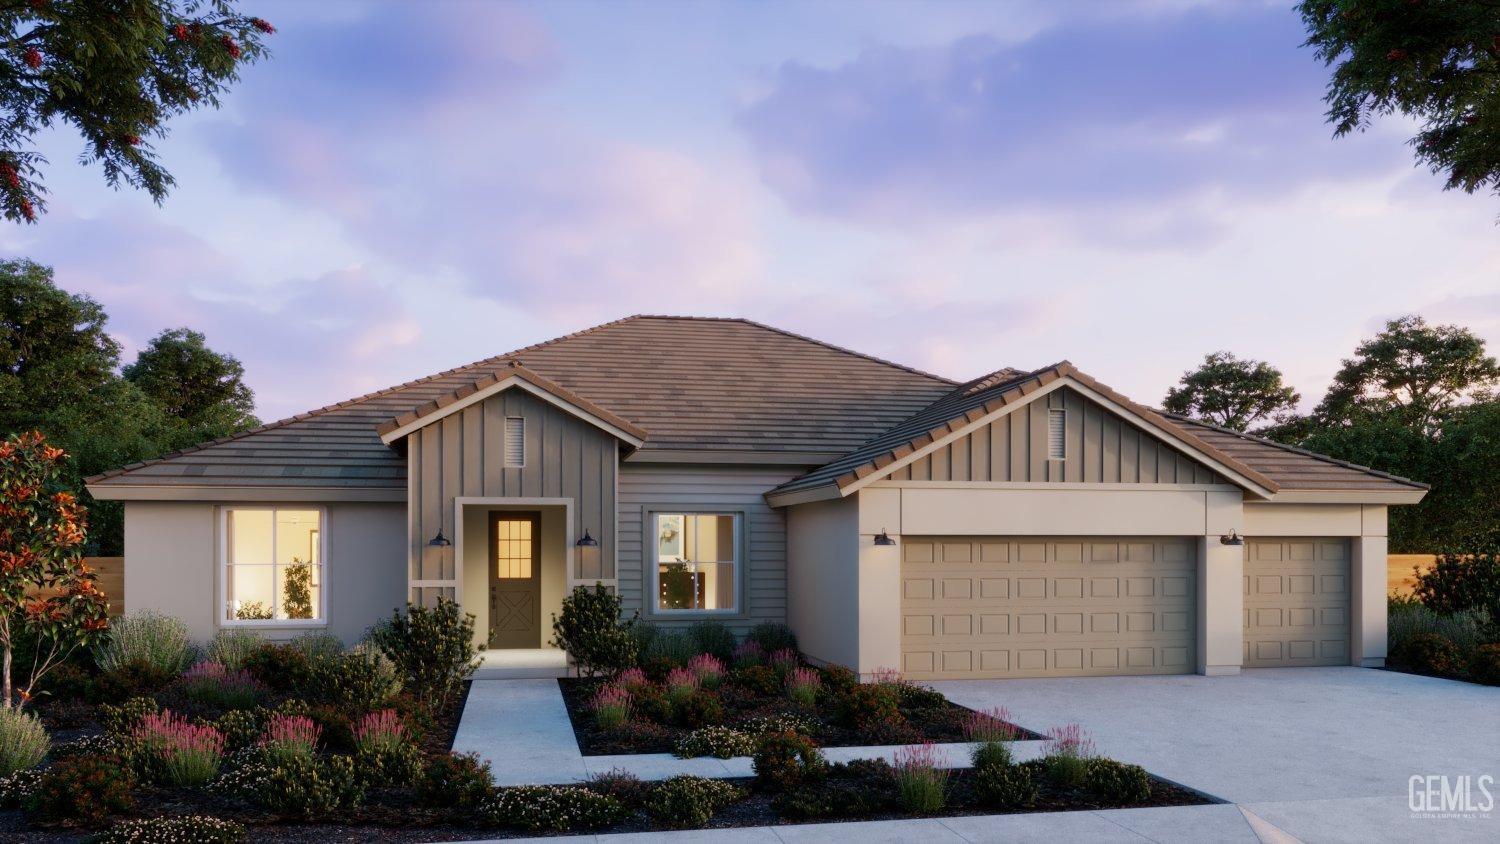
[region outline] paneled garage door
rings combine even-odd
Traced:
[[[1344,665],[1349,663],[1350,623],[1350,551],[1347,539],[1249,539],[1246,544],[1244,587],[1244,667],[1266,667]]]
[[[1195,670],[1195,539],[1093,538],[1089,539],[965,537],[931,538],[906,536],[902,542],[902,672],[913,679],[944,679],[1185,673]]]

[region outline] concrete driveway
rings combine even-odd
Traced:
[[[1238,804],[1263,840],[1281,831],[1304,841],[1500,840],[1500,805],[1454,817],[1414,813],[1409,806],[1409,779],[1414,776],[1447,776],[1451,788],[1464,775],[1473,780],[1472,799],[1480,806],[1488,801],[1476,783],[1483,774],[1494,778],[1487,790],[1500,803],[1500,688],[1359,668],[1252,669],[1232,677],[1184,676],[933,682],[952,701],[974,708],[1005,706],[1019,724],[1038,731],[1075,721],[1087,727],[1105,755],[1141,765],[1160,776]]]

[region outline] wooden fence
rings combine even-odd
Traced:
[[[1432,567],[1436,559],[1436,555],[1426,554],[1389,554],[1387,564],[1388,594],[1405,596],[1412,594],[1415,587],[1414,568],[1419,569],[1424,572]]]
[[[125,611],[124,576],[124,557],[85,557],[84,562],[94,571],[97,588],[109,598],[109,616],[114,617],[123,615]]]

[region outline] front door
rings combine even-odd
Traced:
[[[491,517],[490,544],[490,559],[489,646],[493,648],[537,648],[541,647],[540,601],[539,516],[533,513],[493,513]]]

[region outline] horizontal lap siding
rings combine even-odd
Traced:
[[[927,481],[1210,484],[1223,482],[1212,470],[1191,459],[1074,390],[1063,387],[893,472],[890,480]],[[1050,409],[1065,410],[1065,461],[1047,460],[1047,416]]]
[[[784,512],[770,508],[763,499],[764,492],[803,473],[799,468],[779,469],[722,467],[634,466],[627,463],[619,468],[619,588],[626,614],[639,610],[646,616],[643,600],[644,573],[643,534],[650,530],[643,524],[645,509],[681,508],[698,510],[719,507],[745,511],[747,543],[744,616],[723,621],[741,634],[756,622],[786,620],[786,533]],[[677,624],[676,620],[651,619],[656,623]]]

